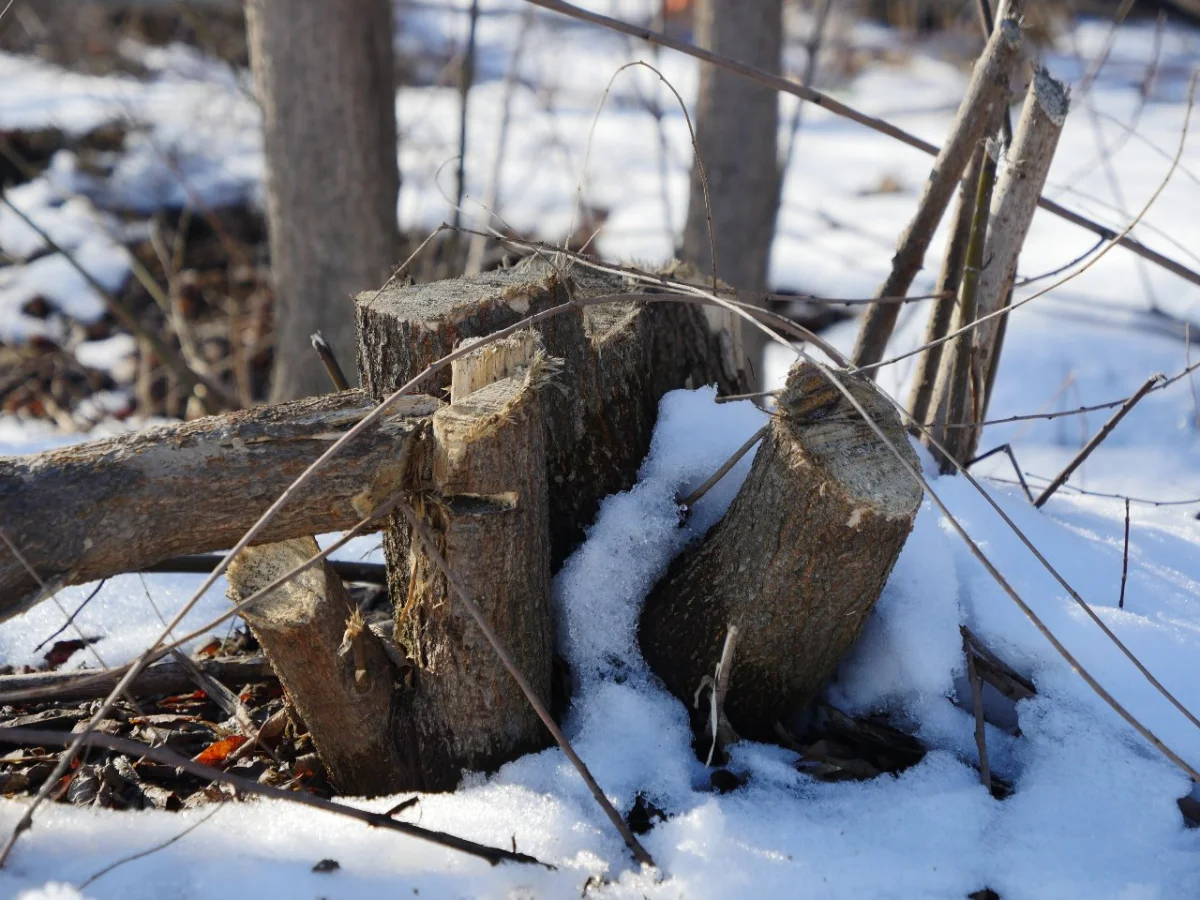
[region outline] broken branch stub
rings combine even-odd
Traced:
[[[737,662],[724,709],[735,731],[748,738],[772,740],[775,725],[810,702],[855,640],[880,593],[912,527],[923,494],[893,454],[815,366],[803,362],[791,370],[778,410],[744,485],[724,518],[699,545],[679,558],[649,596],[640,622],[639,639],[644,657],[669,688],[688,705],[718,656],[729,623],[739,628]],[[916,468],[918,464],[894,409],[866,377],[837,373],[855,397]]]

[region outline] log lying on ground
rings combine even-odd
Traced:
[[[354,391],[212,417],[72,446],[32,456],[0,458],[0,526],[41,580],[61,585],[81,583],[140,569],[173,556],[225,549],[234,544],[283,490],[339,436],[359,421],[374,405],[363,391]],[[260,535],[261,543],[349,528],[361,518],[352,501],[359,495],[386,496],[403,482],[407,455],[439,402],[427,396],[413,396],[399,404],[320,477],[301,490]],[[0,621],[20,613],[39,599],[39,583],[7,546],[0,542]]]
[[[621,302],[571,310],[538,325],[547,353],[563,361],[558,397],[546,405],[546,476],[549,487],[552,560],[555,566],[578,544],[602,497],[631,487],[650,442],[660,397],[670,389],[716,384],[724,391],[737,392],[737,377],[720,335],[711,332],[700,308],[686,304]],[[509,326],[527,316],[575,299],[645,291],[644,287],[567,262],[560,270],[535,256],[510,269],[457,280],[366,292],[357,299],[361,383],[378,399],[386,396],[466,339],[481,337]],[[419,389],[437,396],[449,386],[449,369],[430,377]],[[389,550],[389,560],[398,563],[407,555],[407,542]]]
[[[65,702],[103,698],[115,687],[124,672],[109,675],[91,670],[62,672],[38,672],[0,676],[0,703],[6,704],[34,700]],[[205,674],[228,687],[239,688],[250,683],[275,680],[275,674],[267,660],[261,656],[245,658],[220,658],[196,661],[196,666]],[[192,673],[175,661],[165,661],[143,670],[128,687],[127,693],[134,697],[145,697],[191,690],[194,685]]]
[[[777,414],[754,460],[751,472],[726,516],[697,547],[680,557],[649,597],[640,623],[639,640],[644,657],[670,690],[690,707],[703,678],[712,674],[729,624],[739,627],[739,640],[724,710],[734,729],[745,738],[772,739],[775,725],[809,702],[853,643],[879,595],[912,526],[923,494],[890,450],[816,368],[804,362],[791,371]],[[838,375],[915,468],[918,464],[893,408],[864,376]]]
[[[405,775],[415,761],[405,756],[402,742],[395,739],[397,696],[403,689],[403,673],[393,664],[381,637],[362,625],[339,577],[323,562],[303,572],[242,612],[275,670],[291,702],[308,729],[314,745],[334,784],[345,794],[377,795],[409,788]],[[230,599],[238,603],[320,552],[312,536],[247,548],[236,556],[228,569]]]

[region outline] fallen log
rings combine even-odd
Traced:
[[[0,458],[0,526],[25,562],[4,543],[0,543],[0,621],[21,613],[41,599],[38,580],[60,586],[81,583],[145,568],[170,557],[224,549],[234,545],[278,495],[333,442],[375,406],[362,390],[353,391],[168,425],[28,456]],[[414,396],[402,401],[332,466],[302,489],[259,536],[262,543],[349,528],[361,518],[354,498],[389,495],[403,482],[407,457],[439,404],[432,397]]]
[[[103,698],[114,688],[125,671],[119,671],[109,676],[93,670],[64,672],[38,672],[0,676],[0,703],[9,704],[30,700],[47,701],[77,701]],[[275,680],[275,674],[267,660],[261,656],[247,658],[212,659],[195,662],[202,673],[227,686],[240,687],[251,683]],[[176,661],[168,661],[150,667],[141,672],[128,687],[127,694],[136,697],[146,697],[190,690],[193,686],[193,675]]]
[[[681,556],[648,597],[638,631],[643,656],[672,692],[692,708],[697,689],[717,664],[728,625],[736,625],[740,635],[724,710],[734,730],[743,737],[772,740],[778,723],[805,706],[816,694],[856,638],[880,594],[912,526],[923,493],[848,401],[811,365],[803,362],[791,371],[780,404],[747,479],[726,516],[697,547]],[[894,410],[866,377],[838,373],[840,379],[915,468],[918,464]]]

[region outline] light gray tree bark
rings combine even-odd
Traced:
[[[320,329],[347,371],[355,354],[354,293],[382,285],[394,264],[397,245],[396,203],[399,186],[396,144],[392,14],[390,0],[248,0],[246,7],[252,66],[264,117],[268,220],[276,301],[275,358],[271,395],[273,402],[327,392],[329,383],[311,348],[308,336]]]
[[[711,205],[712,227],[715,238],[718,277],[743,293],[742,299],[752,301],[767,289],[767,273],[780,185],[777,149],[779,106],[777,93],[724,70],[704,64],[701,73],[695,125],[698,150],[708,181],[709,204],[705,203],[704,187],[697,167],[693,169],[682,256],[706,274],[711,273],[712,261],[707,205]],[[781,71],[782,0],[698,0],[695,9],[695,40],[700,46],[773,73]],[[738,367],[747,371],[751,391],[761,382],[761,360],[764,337],[758,329],[731,324],[725,311],[709,311],[711,324],[731,328]]]

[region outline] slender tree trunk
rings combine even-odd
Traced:
[[[752,294],[766,292],[769,257],[780,185],[777,154],[778,100],[776,93],[712,65],[702,67],[695,125],[698,151],[708,183],[708,203],[698,165],[693,170],[682,256],[709,276],[712,269],[709,211],[711,205],[711,228],[715,240],[718,277],[743,292],[742,299],[754,301]],[[775,74],[781,69],[782,0],[698,0],[695,13],[697,44]],[[708,312],[712,325],[730,330],[737,366],[748,373],[752,391],[760,382],[764,336],[757,329],[730,321],[730,314],[718,310]]]
[[[271,399],[277,401],[326,392],[329,384],[310,347],[309,335],[320,329],[347,370],[355,353],[354,309],[351,296],[385,282],[397,247],[396,203],[399,185],[396,151],[391,3],[387,0],[248,0],[246,8],[252,65],[264,117],[268,217],[276,301],[275,361]]]

